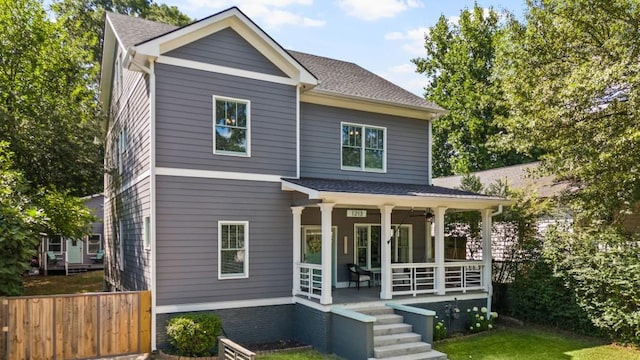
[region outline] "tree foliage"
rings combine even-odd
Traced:
[[[7,149],[9,145],[5,142],[0,142],[0,255],[0,296],[22,295],[23,291],[22,275],[28,266],[28,260],[36,254],[36,249],[40,239],[40,233],[47,222],[44,213],[34,205],[26,194],[28,187],[24,178],[20,172],[13,169],[12,155]]]
[[[89,81],[94,70],[86,65],[92,60],[80,41],[70,36],[62,29],[61,24],[50,20],[39,2],[32,0],[17,0],[0,3],[0,127],[0,140],[8,141],[14,156],[15,167],[21,171],[34,188],[53,186],[83,195],[100,191],[102,172],[102,152],[98,110],[95,100],[95,86]]]
[[[443,14],[425,37],[426,57],[412,60],[417,67],[417,71],[426,75],[431,82],[425,89],[425,97],[446,109],[450,112],[433,122],[433,172],[436,177],[470,172],[526,162],[531,158],[517,154],[514,150],[500,148],[493,145],[493,138],[500,136],[505,130],[496,122],[496,117],[507,116],[508,110],[504,105],[501,85],[500,81],[492,76],[496,54],[496,43],[500,41],[501,33],[500,15],[492,9],[485,13],[484,9],[475,4],[472,10],[467,9],[461,10],[459,24],[451,23]]]
[[[608,1],[566,0],[529,0],[524,25],[511,20],[506,37],[501,43],[498,69],[505,95],[511,109],[511,115],[502,122],[511,135],[510,142],[523,152],[539,147],[545,148],[544,169],[562,179],[568,179],[578,187],[573,203],[578,217],[616,222],[622,220],[640,198],[640,49],[637,42],[640,37],[640,8],[635,0]]]

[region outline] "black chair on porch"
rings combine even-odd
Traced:
[[[346,265],[349,271],[349,283],[348,287],[350,288],[351,282],[355,282],[359,291],[360,282],[367,281],[370,288],[371,286],[371,281],[372,273],[369,271],[363,269],[357,264],[350,263]]]

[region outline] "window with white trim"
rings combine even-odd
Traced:
[[[214,127],[213,132],[214,154],[245,156],[250,156],[250,101],[244,100],[213,96],[214,114]]]
[[[86,237],[87,245],[87,254],[91,255],[95,255],[98,251],[102,249],[101,235],[99,234],[92,234]]]
[[[344,170],[353,170],[382,172],[386,172],[386,128],[347,123],[341,123],[341,168]]]
[[[219,279],[239,278],[248,278],[248,256],[249,226],[248,221],[218,221],[218,275]]]
[[[143,238],[144,247],[147,251],[151,248],[150,233],[150,218],[151,217],[148,216],[144,217]]]
[[[53,235],[48,238],[48,240],[47,251],[51,251],[55,253],[61,253],[62,251],[62,236],[60,235]]]
[[[354,244],[355,250],[353,262],[365,268],[381,268],[381,247],[384,241],[381,238],[381,226],[377,224],[354,224]],[[409,224],[392,225],[391,262],[408,263],[412,263],[412,226]]]

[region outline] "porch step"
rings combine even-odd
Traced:
[[[374,347],[390,345],[396,344],[400,344],[418,342],[421,340],[421,336],[418,334],[410,332],[406,332],[408,333],[404,333],[388,335],[374,336]]]
[[[402,323],[403,321],[403,316],[395,314],[384,314],[380,315],[375,315],[376,320],[375,325],[393,324]]]
[[[376,317],[379,315],[390,314],[394,314],[394,310],[393,309],[389,307],[384,306],[382,307],[375,307],[357,308],[351,310],[364,314]]]
[[[374,336],[389,335],[404,333],[411,332],[412,330],[412,326],[408,324],[401,323],[397,324],[374,325]]]
[[[429,351],[416,354],[403,355],[385,358],[383,360],[448,360],[447,355],[441,352],[434,350]],[[375,358],[371,358],[368,360],[379,360],[381,359]]]
[[[374,356],[377,358],[388,358],[398,356],[409,355],[427,352],[431,350],[431,345],[427,343],[421,342],[414,342],[412,343],[396,344],[377,347],[374,347]]]

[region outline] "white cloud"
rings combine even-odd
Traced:
[[[392,18],[402,12],[412,8],[420,7],[421,3],[416,0],[342,0],[337,1],[339,7],[349,15],[358,18],[368,21],[373,21],[382,18]]]
[[[305,16],[300,13],[294,12],[286,9],[287,7],[296,6],[311,6],[314,0],[181,0],[173,0],[174,4],[178,5],[193,17],[195,15],[199,19],[209,15],[214,12],[234,6],[239,7],[245,14],[265,27],[273,28],[285,25],[289,25],[307,27],[318,27],[326,25],[326,21]]]
[[[409,30],[403,33],[399,32],[392,32],[385,34],[385,39],[390,40],[400,40],[405,42],[401,45],[401,49],[405,52],[413,56],[424,55],[424,43],[425,35],[429,33],[429,28],[425,27],[420,27],[413,29]]]
[[[390,68],[389,71],[393,73],[414,73],[416,69],[416,66],[412,64],[400,64],[402,65],[397,65]]]

